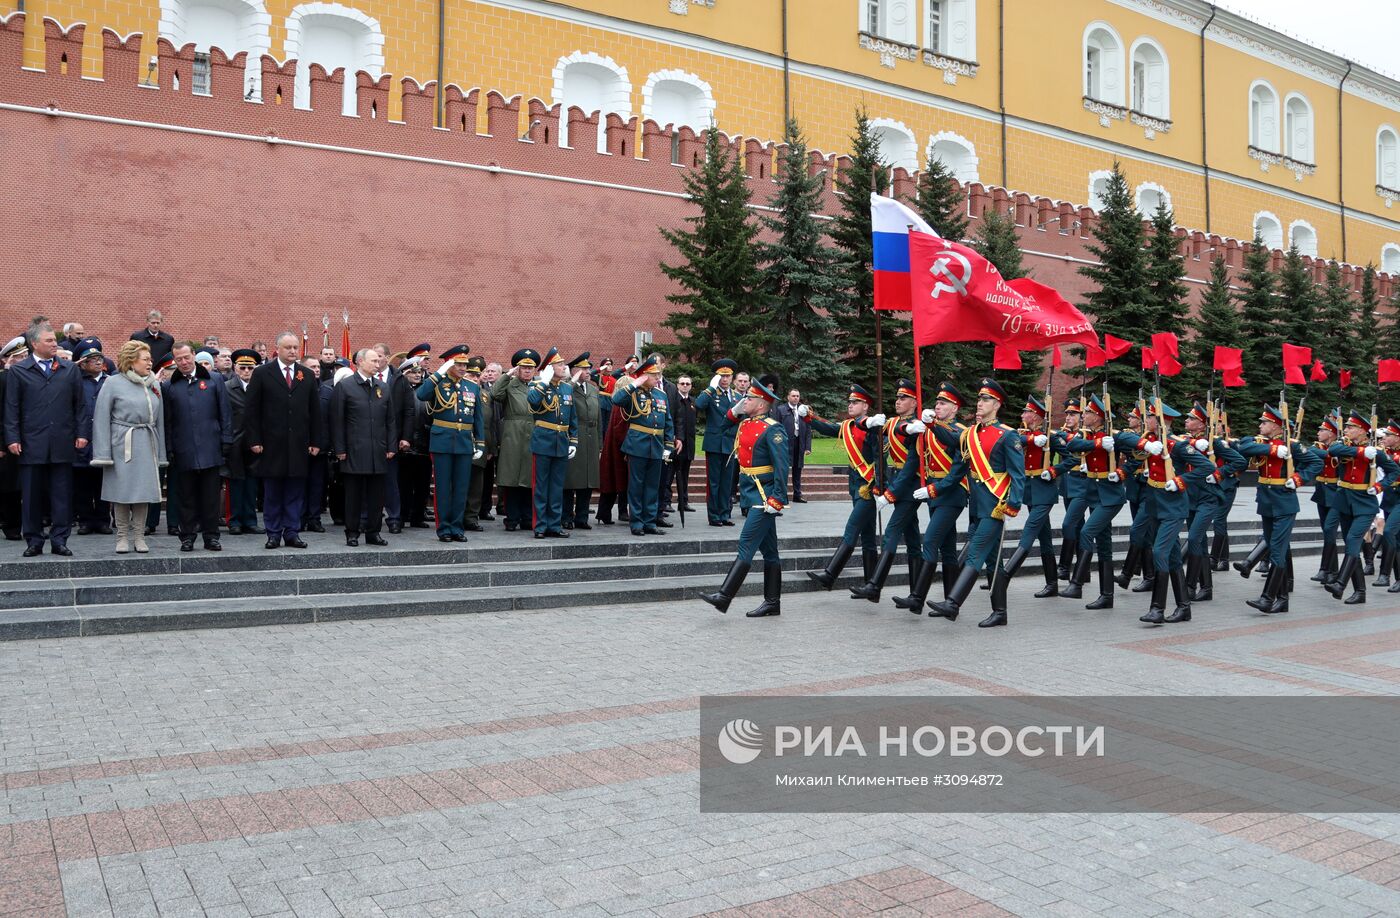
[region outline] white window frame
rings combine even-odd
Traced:
[[[1296,245],[1301,255],[1317,257],[1319,244],[1317,232],[1311,224],[1304,220],[1294,220],[1289,226],[1288,235],[1288,244],[1290,248]],[[1303,230],[1308,234],[1299,245],[1298,232]]]
[[[242,47],[220,48],[230,59],[240,51],[246,51],[245,80],[247,87],[245,97],[251,100],[260,100],[261,78],[261,56],[271,52],[271,29],[272,19],[263,0],[232,0],[232,2],[216,4],[223,6],[239,5],[247,8]],[[190,5],[182,0],[159,0],[160,16],[157,34],[168,39],[177,49],[192,41],[185,33],[185,10]],[[198,50],[207,52],[208,48],[196,43]]]
[[[975,145],[962,135],[947,130],[931,136],[925,150],[926,160],[935,159],[946,162],[942,157],[936,156],[934,150],[940,144],[958,147],[966,154],[953,172],[958,181],[968,185],[980,181],[978,170],[980,160],[976,153]]]
[[[650,119],[665,127],[654,115],[654,95],[658,86],[667,82],[681,83],[694,87],[701,94],[702,124],[687,125],[698,133],[713,126],[716,102],[713,90],[709,83],[692,73],[680,70],[663,70],[650,73],[642,91],[642,119]]]
[[[1112,170],[1098,170],[1090,173],[1088,179],[1088,206],[1096,212],[1101,211],[1104,205],[1098,186],[1100,182],[1107,182],[1112,176]]]
[[[1171,195],[1161,184],[1148,181],[1139,184],[1134,193],[1134,201],[1140,215],[1145,219],[1151,219],[1157,208],[1145,209],[1142,205],[1142,200],[1145,193],[1151,192],[1157,194],[1166,205],[1168,209],[1174,211]]]
[[[616,114],[625,121],[631,118],[631,84],[627,69],[611,58],[594,53],[578,50],[568,55],[560,57],[552,71],[553,83],[553,103],[560,105],[558,139],[560,147],[568,147],[568,103],[564,101],[565,87],[565,74],[570,65],[587,64],[610,71],[615,77],[613,94],[599,112],[597,152],[606,153],[606,120],[608,113]]]
[[[1119,33],[1108,23],[1101,21],[1093,21],[1084,29],[1080,62],[1083,66],[1083,95],[1090,99],[1122,108],[1126,107],[1124,69],[1125,46]],[[1100,33],[1112,40],[1115,46],[1109,49],[1099,37]],[[1097,68],[1093,71],[1098,77],[1091,75],[1091,60],[1097,60]]]
[[[881,159],[892,167],[904,167],[911,175],[921,167],[918,158],[918,144],[915,134],[902,122],[886,118],[872,118],[869,122],[870,130],[895,133],[902,137],[904,148],[897,159],[881,143]]]
[[[947,4],[945,0],[925,0],[924,31],[924,38],[923,47],[940,54],[946,53]],[[935,17],[937,21],[937,26],[935,31]]]
[[[1394,243],[1385,243],[1381,249],[1380,271],[1395,276],[1400,275],[1400,244]]]
[[[1391,124],[1383,124],[1377,129],[1376,142],[1376,185],[1393,190],[1400,190],[1400,134]],[[1384,155],[1383,143],[1388,134],[1392,142],[1390,152],[1391,175],[1387,178],[1386,173],[1386,159]]]
[[[1248,145],[1264,151],[1274,153],[1281,152],[1279,139],[1280,133],[1281,111],[1278,92],[1267,80],[1256,80],[1251,84],[1247,98]],[[1264,101],[1257,102],[1255,97],[1258,90],[1266,90],[1270,98],[1268,103],[1273,110],[1267,113],[1263,111]],[[1272,130],[1268,129],[1267,119],[1272,118]],[[1261,107],[1256,114],[1256,105]]]
[[[1296,92],[1290,92],[1285,98],[1283,105],[1283,125],[1284,155],[1295,161],[1311,165],[1315,163],[1315,121],[1312,107],[1306,96]],[[1295,113],[1295,103],[1300,103],[1307,122],[1305,129],[1306,143],[1298,144],[1298,129],[1294,127]]]
[[[1171,121],[1170,88],[1170,63],[1164,48],[1154,39],[1145,36],[1137,39],[1132,45],[1129,53],[1130,107],[1141,114],[1167,121]],[[1159,56],[1161,72],[1154,78],[1150,75],[1144,80],[1140,80],[1138,72],[1138,51],[1144,48],[1150,48]],[[1155,85],[1160,94],[1160,102],[1154,105],[1151,101],[1150,94]],[[1138,96],[1139,88],[1143,89],[1143,104],[1139,105]]]
[[[1252,239],[1255,235],[1261,237],[1264,245],[1271,249],[1280,249],[1284,247],[1284,226],[1277,216],[1269,211],[1258,211],[1254,216],[1252,223]],[[1260,224],[1263,219],[1272,222],[1272,230],[1268,233],[1262,232]]]

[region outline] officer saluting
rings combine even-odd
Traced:
[[[754,554],[761,551],[764,559],[764,601],[745,617],[777,616],[780,612],[782,570],[776,532],[776,517],[785,507],[790,450],[781,427],[766,414],[777,400],[777,378],[766,376],[751,384],[747,397],[730,411],[731,416],[742,417],[737,427],[735,449],[740,475],[740,502],[748,510],[740,536],[737,557],[718,592],[702,595],[701,599],[725,613],[748,573]]]
[[[546,355],[542,372],[529,385],[527,400],[535,422],[530,443],[530,451],[534,458],[534,486],[535,538],[569,538],[563,528],[564,486],[569,461],[576,456],[578,440],[577,417],[574,404],[574,389],[569,377],[566,361],[555,346]]]
[[[673,419],[661,383],[661,374],[658,358],[654,354],[636,368],[636,377],[623,377],[613,395],[612,402],[629,426],[620,448],[628,457],[629,474],[628,491],[630,528],[633,535],[661,535],[658,523],[662,464],[670,459],[678,444],[675,438]]]
[[[736,426],[729,418],[729,412],[740,400],[731,384],[737,365],[736,361],[726,358],[711,364],[714,375],[706,389],[695,397],[696,407],[706,413],[706,419],[702,447],[706,457],[707,489],[707,513],[710,526],[733,526],[729,484],[729,477],[724,473],[728,469],[733,446]]]
[[[466,508],[474,458],[482,454],[478,443],[484,438],[484,420],[477,408],[481,393],[478,385],[467,378],[470,348],[466,345],[458,345],[441,354],[444,365],[420,383],[415,392],[417,398],[426,403],[429,420],[429,443],[434,475],[436,532],[441,541],[465,542],[464,514]]]

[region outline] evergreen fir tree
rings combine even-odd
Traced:
[[[1314,358],[1323,361],[1328,377],[1326,382],[1313,383],[1309,388],[1310,407],[1307,413],[1310,418],[1321,419],[1326,411],[1338,405],[1350,406],[1359,394],[1356,378],[1350,391],[1344,395],[1340,390],[1338,373],[1341,368],[1354,368],[1358,362],[1357,355],[1360,348],[1359,336],[1352,332],[1357,328],[1355,308],[1351,290],[1344,283],[1340,265],[1335,260],[1328,263],[1325,283],[1320,297],[1316,317],[1319,331],[1316,337]]]
[[[1095,321],[1095,327],[1100,336],[1111,333],[1121,338],[1140,343],[1158,329],[1153,327],[1154,320],[1144,230],[1125,177],[1119,164],[1115,164],[1103,196],[1103,204],[1092,230],[1093,241],[1086,248],[1099,263],[1082,267],[1078,271],[1095,285],[1085,304],[1085,310]],[[1139,367],[1134,361],[1124,358],[1105,365],[1111,391],[1121,399],[1128,392],[1136,393],[1140,378]]]
[[[989,261],[1007,281],[1027,276],[1014,220],[1009,213],[986,211],[971,244],[975,250]],[[982,342],[965,342],[949,346],[959,348],[957,383],[965,393],[975,392],[979,378],[992,372],[993,345]],[[1008,390],[1014,401],[1039,386],[1045,352],[1021,351],[1022,369],[1018,371],[996,371],[997,378]]]
[[[761,279],[756,262],[755,243],[758,226],[749,213],[749,191],[745,174],[738,160],[721,141],[718,130],[712,128],[706,132],[706,157],[700,168],[687,171],[684,179],[688,198],[699,210],[685,220],[690,229],[661,229],[664,238],[678,250],[679,264],[661,264],[662,272],[682,289],[666,298],[681,309],[672,313],[661,323],[675,332],[678,344],[659,349],[682,357],[693,366],[678,366],[677,371],[694,371],[703,376],[712,361],[724,355],[736,359],[743,368],[761,366],[766,335],[764,323],[754,321],[755,295]]]
[[[1318,323],[1319,294],[1310,269],[1295,246],[1291,246],[1286,252],[1282,267],[1278,273],[1278,293],[1282,307],[1282,314],[1285,320],[1284,339],[1287,343],[1305,347],[1313,347],[1324,343]]]
[[[1179,241],[1175,234],[1174,214],[1163,200],[1151,217],[1152,233],[1147,244],[1147,263],[1148,285],[1147,301],[1150,323],[1144,336],[1157,332],[1174,332],[1180,341],[1185,338],[1189,309],[1187,302],[1189,291],[1183,280],[1187,272]],[[1162,377],[1163,399],[1180,410],[1190,407],[1188,399],[1198,394],[1192,390],[1188,374],[1193,368],[1183,347],[1183,372],[1178,377]],[[1204,397],[1203,389],[1199,394]]]
[[[873,133],[864,108],[857,110],[855,131],[851,138],[850,165],[838,175],[837,182],[841,197],[841,212],[836,215],[829,233],[841,256],[836,271],[842,296],[833,316],[838,324],[835,347],[847,369],[847,378],[874,391],[877,379],[876,318],[873,306],[873,268],[870,194],[888,189],[891,169],[881,156],[878,137]],[[883,334],[885,392],[878,394],[882,399],[890,394],[898,377],[912,375],[912,336],[907,314],[887,313],[881,318],[885,327]]]
[[[758,243],[757,258],[762,270],[762,287],[768,330],[773,336],[762,368],[781,370],[784,387],[797,387],[820,412],[831,416],[845,404],[845,391],[833,388],[832,381],[842,377],[842,368],[832,344],[836,323],[831,314],[839,301],[841,279],[835,269],[838,255],[826,244],[824,230],[813,216],[820,208],[823,179],[807,172],[807,145],[795,121],[789,121],[785,134],[787,148],[783,156],[781,179],[771,205],[775,213],[761,219],[770,241]]]
[[[1239,347],[1242,336],[1240,315],[1231,293],[1229,272],[1224,257],[1218,254],[1211,265],[1210,278],[1192,325],[1193,336],[1182,344],[1184,370],[1182,377],[1191,393],[1203,395],[1214,387],[1215,397],[1226,396],[1222,382],[1213,375],[1215,346]]]
[[[1236,299],[1239,304],[1244,355],[1244,376],[1248,383],[1247,412],[1252,412],[1265,403],[1275,404],[1282,381],[1281,349],[1287,325],[1287,317],[1282,308],[1282,302],[1276,293],[1276,277],[1270,269],[1271,253],[1257,233],[1252,246],[1245,256]],[[1241,398],[1236,393],[1232,400],[1238,409]],[[1233,414],[1237,419],[1246,416],[1237,409]]]
[[[965,199],[960,186],[944,164],[930,156],[925,170],[919,177],[917,198],[908,202],[940,237],[960,242],[965,239],[968,228]],[[921,352],[921,367],[926,385],[935,386],[945,379],[952,381],[961,388],[964,384],[967,363],[974,359],[977,352],[975,343],[954,342],[926,347]]]
[[[1352,359],[1353,365],[1340,367],[1352,370],[1352,385],[1347,391],[1345,398],[1358,404],[1370,404],[1377,401],[1376,367],[1379,355],[1379,337],[1382,330],[1378,324],[1379,298],[1375,265],[1368,264],[1363,273],[1361,287],[1357,301],[1357,334],[1351,336],[1353,349]]]

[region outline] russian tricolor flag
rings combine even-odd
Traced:
[[[874,309],[912,311],[909,243],[909,233],[911,229],[934,236],[938,235],[918,214],[895,199],[871,193],[871,206],[873,241]]]

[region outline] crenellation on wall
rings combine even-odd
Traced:
[[[387,121],[389,110],[389,98],[391,82],[391,75],[386,73],[377,78],[362,70],[356,72],[356,112],[361,119]]]
[[[209,52],[210,76],[210,95],[218,99],[237,100],[244,100],[251,94],[246,84],[247,62],[247,51],[241,51],[229,58],[221,48],[212,47]]]
[[[477,116],[480,91],[476,87],[464,93],[461,87],[454,83],[448,83],[444,88],[443,94],[444,102],[444,127],[448,130],[477,137]]]
[[[767,181],[773,179],[773,157],[774,145],[770,142],[766,143],[755,138],[746,138],[744,142],[744,156],[745,170],[749,179],[760,182]]]
[[[337,68],[329,72],[321,64],[314,62],[309,65],[309,107],[312,112],[341,114],[344,106],[344,85],[345,73],[344,68]]]
[[[262,54],[260,60],[261,102],[270,107],[267,117],[277,117],[272,113],[280,109],[288,113],[293,109],[295,77],[298,63],[295,59],[280,61],[270,55]],[[284,114],[283,119],[289,116]]]
[[[413,77],[404,77],[399,80],[402,122],[406,127],[421,128],[430,128],[436,125],[437,84],[435,80],[420,85]]]
[[[45,47],[45,68],[48,75],[64,77],[74,80],[80,79],[83,72],[83,46],[86,29],[85,23],[73,23],[65,29],[60,23],[50,17],[44,17],[43,28]]]
[[[615,113],[608,113],[605,120],[606,150],[609,154],[617,157],[635,159],[638,154],[638,145],[636,140],[638,119],[635,115],[625,119]],[[572,123],[570,129],[570,138],[574,137]]]
[[[514,140],[518,138],[519,115],[522,98],[519,94],[507,98],[495,90],[489,90],[486,95],[486,109],[487,131],[485,136]]]
[[[570,106],[566,113],[568,148],[577,151],[592,152],[598,150],[599,111],[585,112],[577,106]]]
[[[551,105],[538,97],[528,100],[528,128],[527,135],[530,142],[544,145],[557,144],[559,133],[560,104]]]
[[[139,84],[144,77],[146,68],[141,59],[143,37],[140,32],[123,37],[110,28],[104,28],[101,35],[102,47],[102,67],[103,79],[124,86]],[[3,59],[3,51],[0,51],[0,66],[7,66]],[[0,34],[0,44],[5,40]]]

